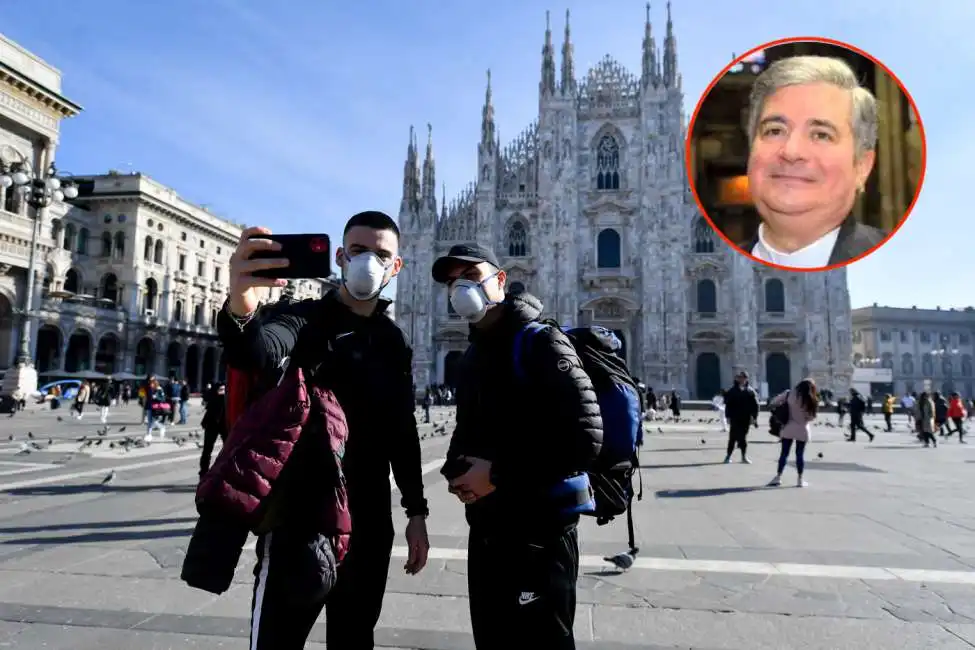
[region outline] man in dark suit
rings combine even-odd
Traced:
[[[870,251],[884,240],[888,233],[858,222],[851,216],[857,195],[862,192],[874,165],[878,125],[877,101],[870,91],[860,86],[853,70],[841,59],[817,56],[797,56],[774,62],[756,81],[751,91],[748,124],[750,143],[748,174],[750,191],[762,222],[754,238],[741,247],[760,260],[787,267],[811,269],[846,263]]]
[[[889,234],[881,229],[859,223],[851,216],[844,221],[836,232],[836,238],[832,242],[832,246],[826,263],[820,266],[830,266],[845,263],[860,257],[882,243]],[[778,263],[775,259],[769,259],[772,255],[768,255],[765,249],[768,245],[762,244],[758,231],[751,240],[739,245],[746,251],[757,257]],[[782,264],[788,266],[799,266],[796,264]],[[776,252],[773,248],[772,254]]]

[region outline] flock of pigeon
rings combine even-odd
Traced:
[[[79,444],[78,451],[83,451],[92,447],[101,447],[107,440],[109,449],[117,450],[124,453],[133,449],[149,447],[151,443],[140,436],[126,436],[119,440],[109,440],[107,437],[111,430],[109,426],[105,425],[98,429],[94,436],[84,435],[75,440]],[[49,438],[45,444],[36,440],[33,432],[27,431],[27,440],[22,442],[16,455],[26,455],[36,451],[42,451],[55,444],[54,438]],[[176,436],[169,438],[176,446],[181,447],[194,441],[198,449],[202,447],[202,433],[195,431],[191,431],[184,436]],[[118,427],[118,433],[124,433],[126,429],[125,425]],[[8,441],[16,441],[15,435],[8,435]]]

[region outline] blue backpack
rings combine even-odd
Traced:
[[[519,382],[527,380],[521,360],[527,352],[535,334],[549,327],[555,327],[564,332],[574,347],[595,388],[603,423],[603,443],[601,452],[593,468],[583,478],[588,480],[593,502],[582,514],[596,517],[598,525],[605,525],[621,514],[627,513],[630,538],[630,548],[634,547],[631,506],[634,496],[633,475],[639,472],[638,450],[643,442],[641,402],[636,382],[629,372],[626,363],[617,352],[621,345],[619,339],[611,331],[599,326],[572,328],[565,328],[552,321],[530,322],[516,334],[514,341],[514,370]],[[642,499],[642,474],[637,499]],[[574,477],[567,480],[573,482],[579,479]]]

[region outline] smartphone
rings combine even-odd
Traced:
[[[325,234],[274,234],[270,235],[258,234],[250,239],[268,239],[281,245],[280,251],[259,251],[252,254],[251,259],[275,259],[284,258],[289,260],[289,267],[255,271],[252,275],[256,277],[275,279],[305,279],[328,278],[332,273],[332,255],[329,236]]]
[[[472,464],[470,462],[458,459],[454,459],[445,463],[441,470],[441,474],[449,481],[453,480],[463,475],[471,468]]]

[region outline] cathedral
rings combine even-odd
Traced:
[[[550,26],[546,27],[542,53],[538,119],[504,147],[497,133],[489,72],[482,114],[476,178],[455,200],[438,202],[433,147],[429,133],[424,160],[412,129],[406,157],[399,221],[405,263],[396,283],[396,317],[414,344],[414,379],[419,390],[430,384],[454,385],[459,361],[468,344],[468,324],[451,310],[445,288],[431,281],[431,263],[456,243],[474,240],[493,247],[507,273],[509,292],[528,291],[544,302],[545,315],[567,326],[601,325],[618,333],[630,371],[658,392],[676,390],[683,398],[710,399],[742,369],[763,394],[776,394],[808,376],[837,393],[849,387],[852,374],[851,316],[845,269],[814,273],[785,272],[761,265],[726,247],[700,215],[688,186],[684,151],[687,130],[674,29],[669,3],[662,49],[657,49],[648,5],[639,77],[607,55],[579,80],[575,72],[568,11],[558,66]]]

